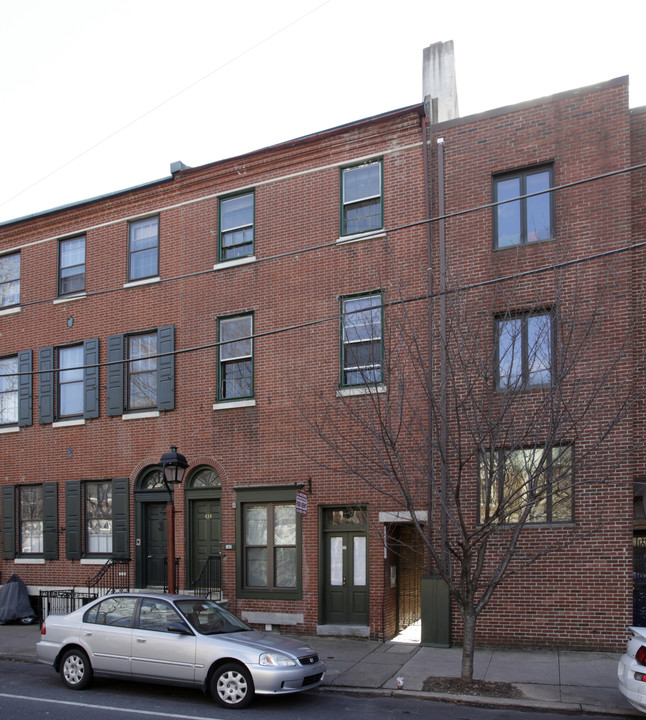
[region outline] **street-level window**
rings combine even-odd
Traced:
[[[84,411],[84,373],[83,369],[84,359],[84,353],[83,344],[71,347],[58,349],[58,417],[82,416]]]
[[[61,240],[59,244],[59,278],[58,295],[64,295],[78,293],[85,290],[85,258],[86,240],[85,236],[79,236],[71,239]]]
[[[20,253],[13,253],[4,256],[0,256],[0,308],[8,307],[20,304],[20,280],[21,262]]]
[[[219,323],[219,367],[218,400],[230,400],[253,397],[254,392],[253,383],[253,315],[249,314],[227,318],[220,318]]]
[[[383,348],[382,341],[382,297],[380,292],[372,294],[341,299],[342,370],[341,375],[341,386],[350,386],[380,383],[382,379]]]
[[[108,554],[112,552],[112,527],[113,523],[112,500],[112,481],[102,481],[96,482],[85,482],[85,507],[86,529],[86,548],[88,554]]]
[[[43,490],[42,485],[18,486],[19,513],[20,523],[19,534],[21,555],[42,554],[44,550],[43,503]]]
[[[252,589],[273,589],[277,590],[295,588],[297,583],[296,563],[297,559],[296,544],[296,506],[292,503],[264,503],[260,504],[244,504],[244,525],[245,565],[244,574],[246,587]]]
[[[128,410],[137,410],[157,408],[158,370],[157,350],[158,344],[158,333],[153,333],[129,336],[127,340],[128,349],[127,380],[127,404]]]
[[[341,221],[341,235],[347,235],[369,232],[383,227],[382,178],[382,161],[378,161],[341,169],[341,202],[342,206]]]
[[[480,523],[492,522],[515,524],[523,520],[529,523],[555,523],[572,522],[573,513],[572,446],[561,446],[550,449],[539,447],[512,450],[495,450],[480,457]]]
[[[219,261],[226,261],[244,257],[252,256],[254,252],[254,193],[246,193],[246,194],[220,200],[219,211]]]
[[[554,222],[553,193],[549,192],[553,185],[552,167],[540,167],[494,177],[494,202],[498,204],[494,208],[494,247],[502,248],[552,239],[554,231]]]
[[[549,385],[552,379],[553,345],[552,312],[507,315],[496,320],[497,361],[496,374],[496,387],[501,390],[510,390],[529,389]]]
[[[129,226],[129,262],[128,281],[134,281],[157,276],[159,271],[159,217],[153,217],[131,222]]]
[[[0,358],[0,425],[9,425],[18,423],[19,417],[19,375],[18,377],[19,365],[18,356],[10,356],[12,357]]]

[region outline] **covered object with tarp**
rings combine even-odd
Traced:
[[[25,584],[17,574],[13,574],[5,584],[0,587],[0,624],[5,624],[10,622],[30,620],[34,618],[34,611],[30,603],[27,589]]]

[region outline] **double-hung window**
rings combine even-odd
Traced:
[[[382,161],[377,161],[341,169],[341,235],[343,236],[374,231],[383,228],[383,202]]]
[[[554,232],[554,208],[553,193],[548,191],[553,187],[553,168],[544,166],[494,177],[493,184],[494,203],[498,203],[494,208],[494,246],[498,249],[552,239]]]
[[[506,315],[496,319],[497,360],[496,365],[496,386],[500,391],[528,389],[549,385],[552,381],[554,356],[553,349],[553,316],[551,312]]]
[[[573,521],[572,446],[558,446],[550,449],[538,447],[509,450],[495,450],[480,457],[480,506],[479,519],[481,523],[492,521],[513,524],[523,521],[530,523],[560,523]]]
[[[151,217],[145,219],[134,221],[129,224],[128,281],[135,281],[158,276],[159,270],[159,217]]]
[[[253,314],[237,316],[219,319],[219,361],[218,400],[224,401],[237,399],[252,398],[254,394],[253,379]]]
[[[43,498],[43,485],[28,485],[26,486],[18,486],[20,555],[42,554],[44,550]]]
[[[157,382],[158,362],[156,356],[158,352],[157,345],[157,332],[127,337],[127,355],[129,361],[127,367],[127,406],[129,410],[151,409],[157,407]]]
[[[19,364],[18,355],[9,357],[0,358],[0,425],[10,425],[17,424],[19,419]]]
[[[0,256],[0,309],[20,304],[20,276],[21,262],[20,253],[14,253]]]
[[[84,411],[84,349],[82,345],[58,349],[58,410],[57,416],[60,418],[82,416]]]
[[[245,564],[244,575],[246,588],[251,589],[283,590],[295,588],[297,583],[296,562],[296,518],[295,503],[263,503],[261,504],[245,504],[243,517],[244,527]]]
[[[104,481],[94,482],[85,482],[85,516],[86,538],[86,550],[88,554],[110,554],[112,550],[113,520],[112,497],[112,481]]]
[[[351,386],[380,383],[382,379],[383,349],[382,338],[382,293],[373,294],[344,298],[341,302],[341,335],[342,341],[341,386]]]
[[[219,205],[219,261],[223,262],[254,255],[254,192],[233,197],[221,199]]]
[[[85,254],[86,240],[85,236],[81,236],[59,241],[59,270],[58,293],[60,296],[82,292],[85,290]]]

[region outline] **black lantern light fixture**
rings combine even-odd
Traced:
[[[182,482],[185,471],[188,467],[188,463],[184,455],[177,453],[177,446],[171,446],[171,451],[163,454],[159,461],[162,471],[163,481],[169,496],[166,510],[167,538],[167,567],[168,589],[169,594],[175,594],[176,590],[175,561],[175,520],[174,499],[171,485],[178,485]]]

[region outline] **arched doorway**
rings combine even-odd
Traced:
[[[187,579],[186,588],[190,589],[203,572],[210,558],[219,558],[221,554],[222,531],[221,522],[221,478],[212,466],[203,465],[194,469],[187,479],[185,487],[186,515],[187,520],[186,531],[187,562],[186,571]]]
[[[162,476],[161,468],[157,466],[149,466],[142,471],[137,479],[134,492],[135,506],[135,586],[141,588],[164,588],[167,584],[166,566],[167,546],[166,523],[166,508],[169,498]]]

